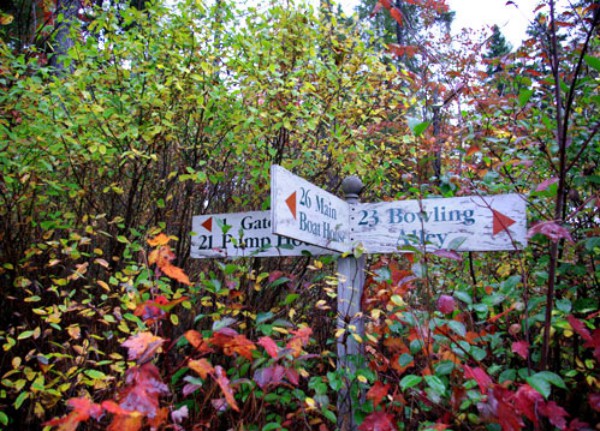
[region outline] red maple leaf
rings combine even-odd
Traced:
[[[393,416],[383,411],[379,411],[371,414],[367,416],[359,427],[358,426],[359,431],[397,431],[397,428],[393,421]]]

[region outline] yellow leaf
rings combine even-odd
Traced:
[[[305,402],[309,409],[316,409],[316,403],[314,399],[309,397],[307,397],[306,399],[305,397]]]
[[[168,236],[163,233],[161,233],[153,238],[148,239],[147,241],[150,246],[155,247],[166,245],[170,240]]]
[[[358,375],[357,378],[358,381],[362,383],[367,383],[368,381],[366,377],[362,375]]]
[[[110,288],[107,283],[101,280],[96,280],[97,284],[105,290],[105,291],[110,292]]]

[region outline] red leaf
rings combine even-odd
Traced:
[[[397,431],[397,428],[393,421],[393,416],[383,411],[379,411],[373,413],[366,417],[360,426],[358,427],[359,431]]]
[[[544,402],[543,396],[537,391],[527,384],[524,384],[520,386],[515,395],[515,400],[514,404],[517,410],[527,417],[531,421],[533,422],[535,427],[537,427],[539,420],[537,413],[537,407]]]
[[[136,411],[149,418],[152,419],[159,413],[159,397],[162,395],[168,395],[170,392],[167,386],[162,380],[158,368],[153,364],[149,362],[139,367],[133,367],[126,372],[126,386],[118,393],[119,407],[129,411]]]
[[[390,388],[390,384],[383,384],[379,381],[376,381],[374,385],[370,388],[366,395],[366,398],[373,400],[374,406],[376,407],[382,402],[383,398],[387,396]]]
[[[273,339],[267,336],[263,336],[265,337],[261,337],[258,341],[258,344],[262,346],[266,351],[271,358],[277,358],[279,355],[279,348]]]
[[[544,403],[539,406],[539,410],[541,414],[547,417],[550,423],[561,430],[565,430],[567,425],[566,420],[568,414],[563,408],[559,406],[553,401],[549,401],[548,403]]]
[[[433,254],[440,257],[451,259],[457,261],[462,261],[462,256],[455,251],[451,250],[440,249],[434,251]]]
[[[535,191],[538,192],[546,190],[549,186],[557,182],[558,182],[558,178],[551,178],[546,180],[541,183],[536,187]]]
[[[474,368],[469,367],[468,365],[464,365],[465,375],[466,378],[471,378],[475,379],[482,393],[482,394],[486,394],[489,388],[492,384],[492,380],[487,374],[484,370],[478,367]]]
[[[158,348],[162,345],[165,340],[160,337],[155,336],[150,332],[141,332],[132,336],[120,345],[128,349],[128,360],[137,360],[138,363],[143,363],[148,361],[154,354]]]
[[[588,400],[589,404],[592,408],[593,409],[599,412],[600,412],[600,393],[593,393],[588,395]]]
[[[539,222],[530,228],[526,236],[529,238],[536,234],[541,234],[545,236],[554,242],[564,239],[572,243],[574,242],[571,236],[569,231],[565,228],[553,221],[547,221],[543,222]]]
[[[398,24],[398,25],[403,26],[403,16],[401,12],[398,8],[394,7],[390,8],[390,14]]]
[[[456,306],[454,298],[448,295],[443,294],[438,298],[437,303],[437,309],[444,314],[448,314],[453,312]]]
[[[285,367],[278,365],[268,367],[255,370],[254,381],[258,384],[261,389],[265,389],[268,386],[277,386],[281,384],[286,373]]]
[[[377,2],[370,15],[368,16],[371,18],[377,14],[383,7],[382,3],[381,2]]]
[[[57,426],[59,431],[75,431],[80,423],[88,420],[90,416],[96,419],[102,414],[102,410],[101,406],[92,402],[89,398],[83,397],[79,398],[72,398],[67,401],[68,405],[73,408],[73,411],[61,418],[55,418],[42,424],[45,426]]]
[[[568,431],[583,431],[591,429],[590,425],[588,423],[584,422],[577,418],[574,418],[570,423],[568,429]]]
[[[392,7],[391,4],[390,0],[380,0],[379,3],[381,3],[385,8],[389,10]]]
[[[293,356],[298,357],[301,353],[303,347],[307,345],[310,339],[310,335],[312,334],[312,329],[309,327],[304,327],[297,330],[291,331],[294,336],[290,339],[286,345],[286,348],[291,350]]]
[[[239,408],[234,398],[233,388],[231,388],[229,379],[227,377],[225,372],[221,366],[217,365],[215,368],[215,378],[225,397],[225,399],[232,409],[239,412]]]
[[[513,353],[516,353],[524,359],[527,359],[528,355],[529,343],[526,341],[518,341],[512,343],[511,349]]]
[[[592,342],[592,337],[589,331],[585,326],[584,323],[579,320],[572,315],[568,315],[567,319],[569,323],[575,332],[583,338],[587,342]]]

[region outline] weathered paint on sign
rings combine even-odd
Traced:
[[[253,212],[217,214],[198,216],[193,216],[192,227],[193,231],[191,253],[191,258],[224,258],[247,257],[269,257],[300,256],[308,254],[316,255],[331,254],[331,251],[307,244],[301,241],[273,234],[271,227],[271,211],[255,211]]]
[[[522,249],[526,244],[526,202],[523,196],[516,194],[505,194],[490,196],[475,196],[418,200],[412,200],[366,204],[360,204],[352,208],[351,220],[352,226],[350,241],[362,243],[367,253],[391,253],[401,251],[408,246],[421,247],[425,244],[428,251],[440,249],[450,249],[460,251],[494,251]]]
[[[277,165],[273,165],[271,169],[271,200],[273,227],[274,233],[340,252],[351,251],[351,244],[348,233],[350,227],[349,212],[349,205],[343,200],[323,190]]]

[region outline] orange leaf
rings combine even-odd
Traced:
[[[73,408],[73,411],[61,418],[55,418],[43,424],[46,426],[56,426],[58,427],[57,431],[75,431],[80,423],[87,421],[90,417],[97,418],[102,414],[102,409],[100,405],[93,403],[88,397],[82,397],[80,398],[72,398],[67,401],[68,405]]]
[[[383,7],[382,3],[381,2],[377,2],[370,15],[370,17],[372,17],[376,15]]]
[[[394,7],[393,7],[391,8],[390,9],[390,14],[400,26],[403,26],[403,16],[401,12],[398,8]]]
[[[209,374],[213,374],[215,371],[214,367],[210,363],[209,361],[204,358],[197,360],[188,360],[188,367],[198,374],[202,379],[206,379]]]
[[[128,349],[128,360],[137,360],[138,363],[145,362],[150,359],[150,358],[162,344],[165,340],[163,338],[155,336],[149,332],[141,332],[132,336],[120,345]]]
[[[170,278],[188,286],[192,284],[189,279],[189,278],[182,269],[178,267],[167,262],[161,265],[159,261],[159,267],[162,272]]]
[[[170,240],[168,236],[163,233],[162,233],[152,238],[148,239],[147,242],[149,245],[153,247],[162,246],[167,245]]]
[[[467,151],[466,154],[467,157],[471,156],[477,152],[481,151],[480,150],[480,148],[476,145],[471,145]]]
[[[231,388],[229,379],[227,377],[225,372],[221,366],[217,365],[215,368],[215,378],[223,393],[227,402],[231,407],[235,411],[239,412],[239,408],[234,398],[233,388]]]
[[[194,330],[189,330],[185,332],[184,336],[189,343],[197,350],[201,350],[201,347],[205,344],[204,340],[202,336],[198,331]]]

